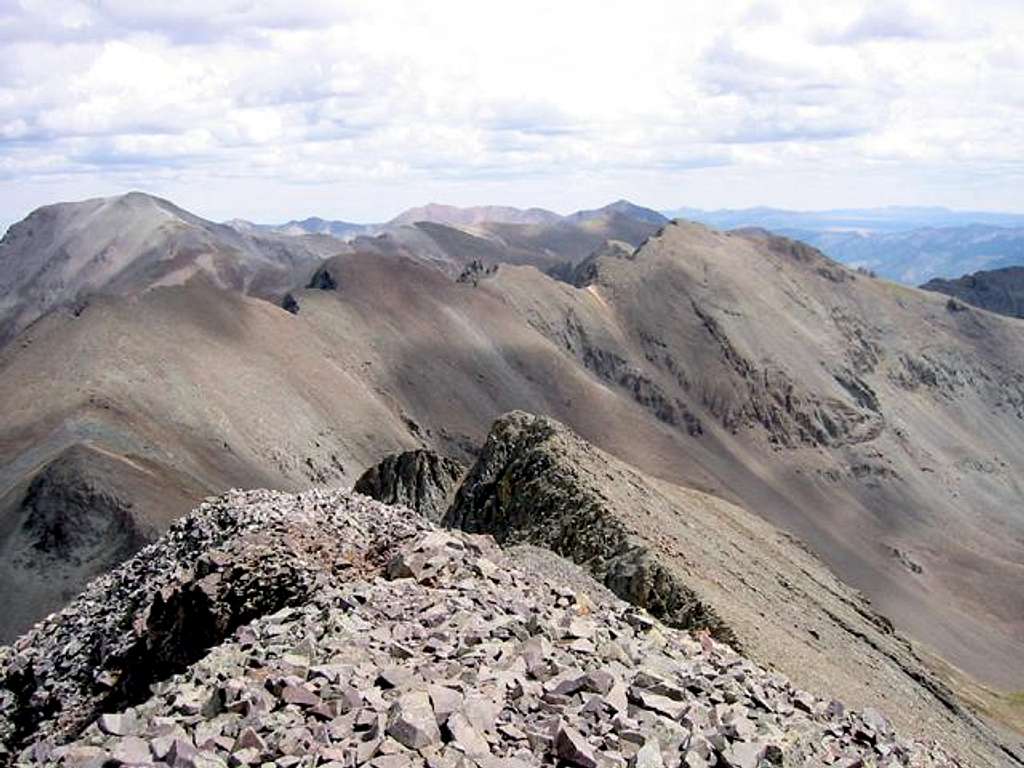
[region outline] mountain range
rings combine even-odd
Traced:
[[[1024,446],[1024,350],[1021,321],[850,269],[804,243],[754,228],[722,231],[621,202],[564,217],[486,208],[458,212],[430,205],[403,221],[344,239],[322,234],[298,235],[210,223],[163,200],[137,194],[45,207],[12,227],[0,245],[4,342],[0,350],[0,610],[3,638],[10,641],[168,528],[204,496],[234,487],[296,490],[352,484],[387,455],[422,449],[466,467],[495,452],[486,442],[496,419],[513,410],[555,418],[592,447],[573,444],[575,472],[611,479],[607,486],[585,484],[604,507],[636,510],[630,524],[705,596],[750,637],[780,586],[797,584],[813,618],[802,641],[813,646],[820,622],[842,625],[851,648],[890,643],[862,638],[899,631],[916,641],[914,656],[966,692],[1024,688],[1022,487]],[[762,522],[778,530],[787,563],[812,550],[824,564],[809,581],[795,570],[735,570],[723,551],[758,552],[756,532],[714,551],[700,533],[716,515],[752,530]],[[802,652],[780,623],[757,646],[758,659],[797,675]],[[491,516],[496,502],[466,502],[453,524],[504,535]],[[843,597],[841,610],[814,593],[830,573],[872,601]],[[514,536],[569,552],[568,544],[554,545],[539,518]],[[481,482],[507,507],[512,486],[485,473]],[[720,582],[727,573],[746,597],[730,607]],[[524,465],[533,471],[549,462],[543,453]],[[874,654],[850,675],[869,675]]]
[[[760,228],[814,245],[827,255],[843,263],[902,283],[919,284],[933,278],[952,278],[971,272],[1024,265],[1024,214],[907,207],[797,211],[764,207],[744,209],[705,210],[685,207],[657,212],[622,200],[599,210],[600,214],[627,213],[630,217],[656,225],[673,218],[697,221],[719,229]],[[358,224],[314,218],[271,226],[236,220],[227,223],[241,231],[293,235],[325,234],[348,240],[361,236],[378,234],[422,222],[440,224],[476,234],[493,230],[494,225],[509,224],[553,225],[560,221],[579,223],[598,212],[580,211],[564,217],[541,208],[522,209],[499,206],[460,207],[431,204],[408,210],[383,224]]]
[[[735,210],[707,210],[684,208],[664,212],[666,216],[690,219],[723,229],[758,227],[811,244],[838,261],[908,284],[920,284],[931,278],[953,278],[969,272],[1024,265],[1024,214],[954,211],[943,208],[916,208],[900,207],[814,211],[793,211],[764,207]]]

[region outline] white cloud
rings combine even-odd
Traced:
[[[668,0],[494,4],[457,0],[332,3],[180,0],[172,4],[147,0],[23,0],[0,8],[0,221],[12,221],[40,202],[139,187],[171,196],[207,215],[280,219],[313,213],[356,219],[384,218],[400,207],[429,199],[547,205],[562,210],[625,195],[653,205],[742,205],[760,203],[802,206],[936,202],[968,207],[1016,208],[1024,164],[1024,62],[1020,54],[1024,9],[1004,0],[989,0],[968,11],[954,0],[865,4],[727,0],[712,4]]]

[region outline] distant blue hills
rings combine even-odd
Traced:
[[[816,211],[795,211],[766,207],[743,209],[705,210],[693,208],[681,208],[663,211],[666,216],[698,221],[720,229],[759,227],[809,243],[840,262],[871,270],[885,278],[916,285],[937,277],[951,278],[978,271],[1024,265],[1024,214],[974,211],[958,211],[940,207],[894,207]]]

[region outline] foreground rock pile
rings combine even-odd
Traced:
[[[6,722],[18,724],[28,703],[10,690],[13,670],[34,669],[37,699],[56,689],[68,698],[62,710],[93,705],[94,722],[80,723],[63,711],[35,713],[39,720],[7,760],[27,765],[240,766],[525,766],[529,765],[758,768],[765,765],[955,766],[938,747],[899,739],[878,711],[849,712],[839,703],[816,698],[755,665],[709,637],[671,629],[605,592],[570,564],[522,551],[522,570],[487,537],[437,530],[405,509],[384,507],[357,495],[312,493],[298,496],[261,492],[227,496],[196,511],[161,541],[95,585],[65,612],[50,619],[2,657]],[[86,606],[130,597],[153,613],[153,594],[170,593],[201,580],[253,579],[262,553],[269,576],[260,587],[286,580],[284,604],[235,623],[227,637],[193,660],[181,658],[175,674],[148,683],[142,696],[103,700],[78,667],[88,656],[67,643],[113,643],[117,650],[147,638],[146,622],[136,612],[127,641],[115,640],[128,612],[102,619]],[[252,591],[224,591],[213,585],[203,593],[214,607],[222,600],[255,606],[259,599]],[[244,610],[212,608],[211,616],[243,616]],[[100,678],[115,667],[100,661]],[[162,561],[174,553],[191,559]]]
[[[195,512],[176,523],[161,539],[92,584],[64,610],[44,620],[11,647],[0,647],[0,765],[26,743],[41,738],[65,739],[76,734],[103,710],[110,711],[148,697],[149,685],[194,662],[243,623],[289,605],[302,604],[319,590],[349,578],[362,578],[388,560],[390,549],[429,527],[424,520],[361,497],[315,491],[295,496],[267,491],[232,492],[202,504]]]

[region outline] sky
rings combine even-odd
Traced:
[[[773,206],[805,209],[889,205],[941,205],[965,209],[1024,211],[1024,4],[1017,0],[890,2],[719,0],[490,1],[474,0],[303,2],[299,0],[88,0],[0,0],[0,227],[47,203],[141,190],[164,196],[209,219],[240,217],[269,224],[312,215],[352,221],[380,221],[422,203],[540,205],[563,213],[624,198],[656,208]]]

